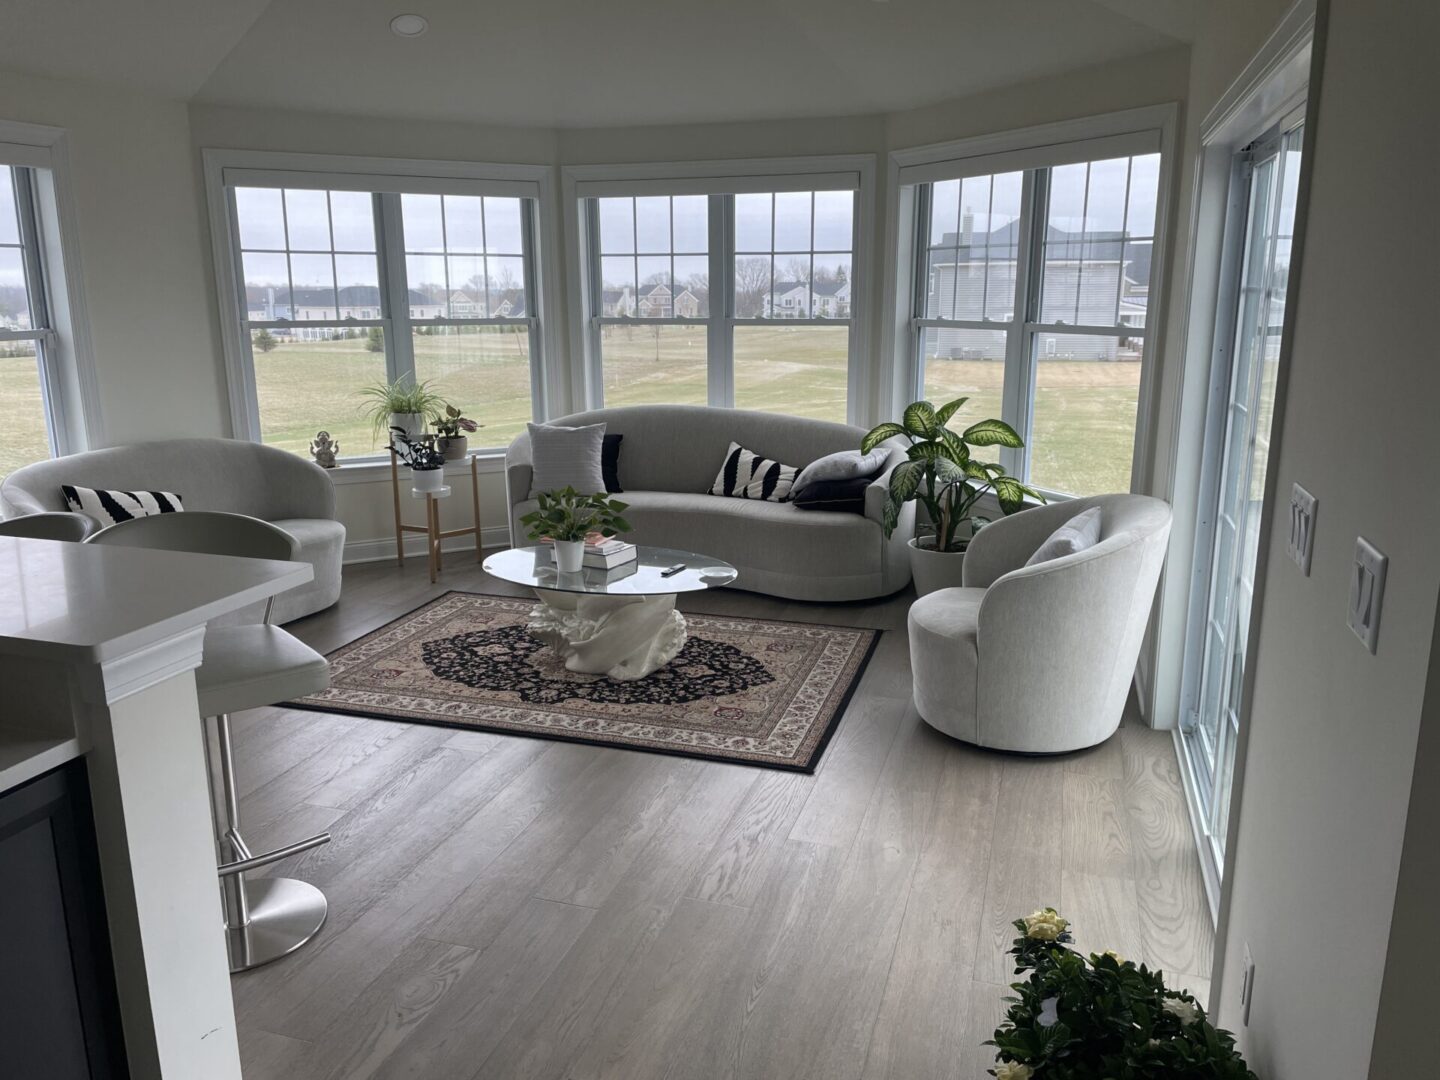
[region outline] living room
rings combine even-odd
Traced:
[[[1339,0],[808,3],[532,5],[17,0],[0,39],[0,748],[0,857],[5,883],[0,1043],[17,1076],[289,1077],[449,1076],[1338,1077],[1421,1075],[1440,1048],[1421,1012],[1435,946],[1417,934],[1434,877],[1440,656],[1433,507],[1410,496],[1429,458],[1436,369],[1418,360],[1436,225],[1418,206],[1434,147],[1433,11]]]

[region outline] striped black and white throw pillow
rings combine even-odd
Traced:
[[[798,469],[763,458],[732,441],[723,465],[712,486],[709,494],[757,500],[781,502],[788,501]]]
[[[173,493],[156,491],[99,490],[62,484],[62,492],[70,510],[89,515],[106,526],[135,518],[182,511],[183,507],[179,496]]]

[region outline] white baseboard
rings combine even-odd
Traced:
[[[396,547],[393,535],[384,537],[346,542],[342,558],[345,565],[391,560],[396,558]],[[509,530],[503,526],[482,528],[482,548],[508,547],[510,542]],[[409,534],[405,540],[405,553],[407,558],[425,558],[425,537],[420,534]],[[442,540],[442,551],[446,553],[474,551],[474,544],[469,535]]]

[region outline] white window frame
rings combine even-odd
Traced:
[[[555,303],[559,244],[553,220],[553,170],[546,166],[381,158],[204,148],[202,155],[220,309],[232,437],[261,442],[259,411],[242,284],[241,252],[232,192],[237,185],[373,192],[394,203],[383,219],[392,226],[382,231],[377,220],[377,246],[403,267],[405,257],[398,229],[400,194],[490,195],[531,200],[527,278],[533,310],[523,318],[423,320],[444,325],[522,325],[529,328],[533,418],[546,420],[567,397],[560,356]],[[319,324],[361,328],[378,325],[385,329],[387,378],[414,370],[408,297],[396,294],[396,276],[381,262],[381,291],[390,293],[390,316]],[[344,466],[369,466],[389,461],[379,453],[344,458]],[[306,322],[281,320],[266,325],[304,328]],[[486,447],[479,452],[498,456],[504,448]]]
[[[1030,170],[1159,152],[1160,161],[1146,326],[1133,336],[1145,339],[1132,456],[1131,490],[1144,490],[1149,483],[1147,455],[1157,406],[1159,353],[1164,337],[1166,268],[1178,106],[1169,103],[892,152],[888,163],[887,216],[897,240],[886,254],[879,379],[882,411],[889,416],[923,395],[922,351],[924,330],[938,321],[923,318],[916,299],[924,285],[924,248],[919,239],[923,210],[922,184],[1025,170],[1019,243],[1022,253],[1016,293],[1034,302],[1038,295],[1039,280],[1027,281],[1026,268],[1034,261],[1031,210],[1044,194],[1035,190]],[[1117,328],[1046,324],[1026,317],[1025,310],[1016,310],[1009,321],[988,323],[988,328],[1008,330],[1003,413],[1019,421],[1017,430],[1027,431],[1033,410],[1034,340],[1046,333],[1117,335]],[[1009,472],[1024,478],[1028,458],[1024,451],[1004,450],[1000,459]],[[1069,494],[1046,491],[1047,497],[1068,498]]]
[[[869,263],[873,255],[875,154],[791,158],[573,166],[562,169],[562,192],[566,245],[567,287],[570,298],[571,390],[573,401],[595,409],[604,404],[600,328],[603,322],[622,321],[632,325],[699,324],[708,327],[708,400],[713,406],[734,407],[733,332],[735,325],[833,326],[848,324],[847,421],[864,425],[870,416],[869,315],[865,297],[870,284]],[[588,200],[609,196],[682,195],[730,196],[747,193],[848,189],[856,192],[851,254],[851,310],[848,318],[763,319],[736,318],[731,310],[733,289],[733,199],[711,199],[709,224],[710,279],[723,287],[711,290],[710,316],[703,319],[602,319],[595,309],[597,252],[592,249],[597,230],[587,216]]]
[[[33,211],[34,232],[29,238],[32,255],[29,271],[42,296],[48,324],[37,333],[6,336],[39,338],[41,355],[40,376],[51,454],[58,456],[82,451],[106,443],[79,259],[78,225],[74,208],[67,132],[61,128],[0,119],[0,167],[18,167],[29,170],[32,181],[28,195]]]

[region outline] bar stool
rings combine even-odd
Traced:
[[[88,515],[68,512],[38,512],[6,520],[0,521],[0,536],[70,542],[81,542],[99,529],[98,523]]]
[[[272,597],[261,624],[206,627],[203,661],[195,673],[201,718],[213,718],[218,761],[211,761],[211,739],[205,739],[217,839],[230,971],[249,970],[293,952],[316,935],[325,921],[328,904],[322,892],[310,883],[283,877],[246,878],[248,872],[329,842],[328,831],[260,854],[253,853],[241,834],[229,713],[275,704],[324,689],[329,684],[327,660],[281,628],[269,624]],[[265,521],[239,514],[185,511],[132,519],[101,530],[85,542],[283,561],[294,560],[299,546],[287,532]],[[215,789],[217,770],[221,789]]]

